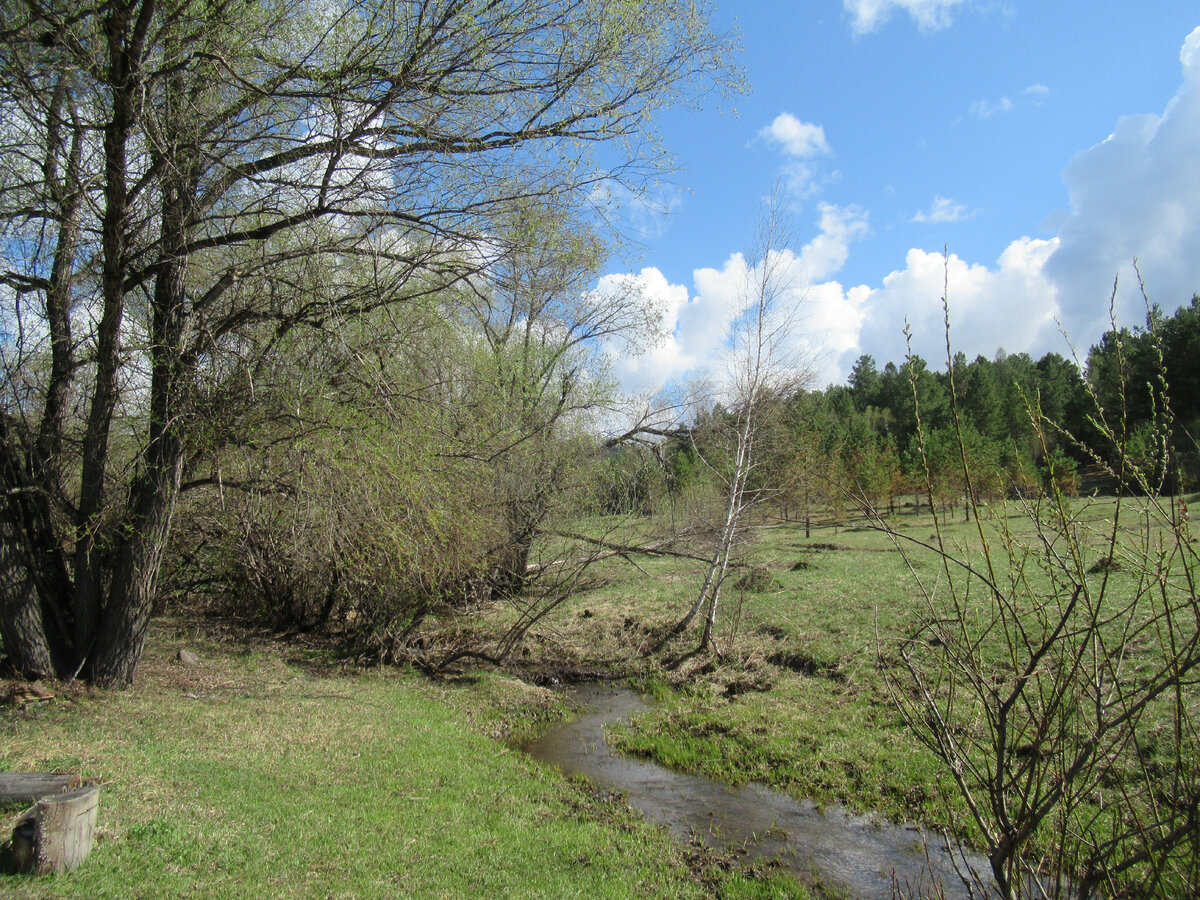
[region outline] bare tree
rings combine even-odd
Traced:
[[[417,300],[464,280],[484,264],[477,247],[512,202],[549,195],[583,208],[601,184],[617,181],[638,188],[665,163],[651,130],[654,111],[727,82],[730,41],[709,29],[705,10],[683,0],[659,0],[633,5],[595,0],[529,0],[501,5],[470,0],[243,3],[188,0],[130,0],[99,4],[5,2],[0,29],[0,108],[21,152],[6,157],[0,183],[5,320],[20,323],[6,350],[0,441],[3,562],[10,577],[0,613],[7,654],[30,674],[84,675],[100,685],[126,686],[136,673],[181,482],[212,449],[221,424],[197,415],[203,382],[223,360],[235,359],[252,376],[255,354],[302,324],[320,328],[377,308]],[[371,277],[346,264],[365,260]]]
[[[684,632],[702,608],[706,614],[699,647],[703,650],[711,649],[721,590],[751,508],[771,494],[768,486],[758,490],[751,482],[760,465],[761,446],[772,423],[772,414],[780,402],[802,387],[811,377],[795,345],[799,301],[796,260],[789,248],[791,237],[779,189],[768,199],[760,219],[753,250],[748,259],[734,317],[727,364],[726,405],[709,417],[714,439],[703,459],[720,484],[723,501],[709,560],[697,597],[685,616],[671,630],[672,635]]]

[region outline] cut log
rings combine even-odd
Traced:
[[[80,787],[82,781],[78,775],[67,773],[0,773],[0,804],[29,804],[39,799]]]
[[[70,871],[74,869],[87,857],[91,850],[98,806],[99,786],[92,785],[38,801],[35,846],[37,871],[42,874]]]
[[[91,850],[98,806],[99,786],[82,784],[79,775],[58,773],[0,773],[0,804],[34,803],[33,807],[18,816],[10,839],[0,844],[0,870],[25,873],[53,873],[73,870],[87,857]]]

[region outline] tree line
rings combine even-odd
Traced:
[[[956,353],[940,372],[919,356],[879,366],[870,354],[858,357],[845,384],[796,393],[776,404],[780,422],[772,449],[771,479],[779,509],[787,516],[815,510],[845,514],[856,502],[891,511],[904,495],[948,514],[953,510],[1013,493],[1032,495],[1053,483],[1071,495],[1085,489],[1111,493],[1117,488],[1110,470],[1118,459],[1154,466],[1153,483],[1173,494],[1200,486],[1200,455],[1191,436],[1200,433],[1200,395],[1196,359],[1200,359],[1200,296],[1170,315],[1152,306],[1143,327],[1112,326],[1080,361],[1051,351],[1035,361],[1029,354],[999,351],[991,358]],[[693,477],[693,435],[675,445],[670,466],[676,482]],[[968,499],[962,455],[973,478]]]

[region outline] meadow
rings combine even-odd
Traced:
[[[77,872],[59,877],[0,876],[0,892],[12,897],[244,896],[315,897],[451,896],[600,897],[803,896],[805,889],[770,870],[742,872],[702,849],[680,845],[641,821],[615,797],[545,769],[513,748],[567,711],[549,683],[602,674],[624,678],[659,700],[654,709],[609,736],[623,751],[724,781],[768,783],[801,798],[877,812],[891,819],[952,827],[967,840],[977,839],[939,762],[905,722],[884,678],[896,637],[912,632],[928,613],[917,578],[932,586],[947,577],[936,554],[860,523],[816,529],[808,538],[795,523],[761,522],[728,581],[716,639],[720,655],[689,653],[696,634],[683,634],[655,655],[646,653],[663,626],[677,619],[695,592],[701,563],[677,557],[608,558],[594,564],[580,591],[532,627],[518,660],[507,671],[460,666],[436,678],[392,666],[368,669],[340,659],[330,644],[287,642],[189,619],[158,620],[136,686],[121,693],[54,685],[55,701],[0,707],[0,770],[71,770],[102,783],[100,831],[93,854]],[[943,546],[966,559],[979,551],[977,525],[958,516],[944,524],[908,508],[890,523],[896,534]],[[1027,518],[994,513],[984,527],[1037,536]],[[1113,509],[1104,501],[1081,505],[1080,522],[1104,526]],[[473,619],[476,629],[499,628],[513,612],[498,604]],[[184,647],[201,656],[194,667],[178,660]],[[1086,552],[1097,561],[1106,551],[1098,539]],[[625,526],[628,536],[646,526],[634,520]]]

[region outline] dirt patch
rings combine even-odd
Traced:
[[[747,693],[763,693],[771,690],[775,683],[765,678],[757,677],[755,678],[740,678],[727,682],[721,694],[728,699],[732,699]]]
[[[1122,565],[1119,559],[1110,556],[1106,556],[1099,559],[1091,566],[1087,570],[1089,574],[1101,574],[1118,572],[1122,570]]]

